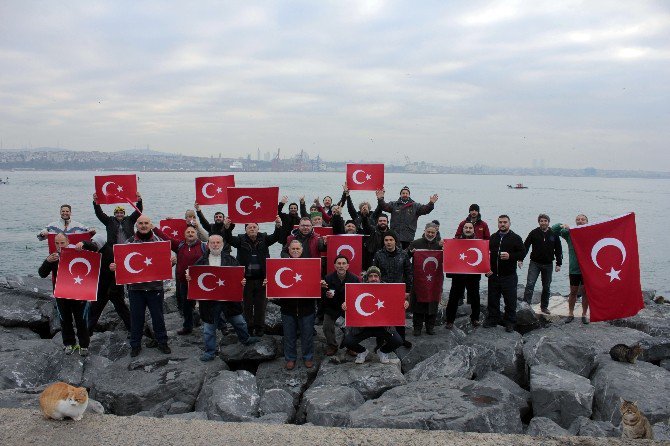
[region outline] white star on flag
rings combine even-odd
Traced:
[[[261,207],[261,203],[257,201],[256,201],[254,205],[255,208],[258,209]]]
[[[221,193],[222,192],[222,188],[218,187],[217,187],[216,191],[217,193]]]
[[[370,180],[372,176],[370,174],[366,174],[366,180]]]
[[[217,285],[220,286],[224,286],[225,281],[220,279],[217,280]]]
[[[460,257],[460,260],[465,260],[466,256],[465,253],[461,253],[459,257]]]
[[[149,258],[147,257],[144,262],[147,266],[152,264],[151,258]]]
[[[302,275],[298,274],[297,273],[294,277],[294,279],[297,283],[298,282],[302,280]]]
[[[380,300],[378,300],[376,304],[375,304],[378,310],[379,309],[384,308],[384,302]]]
[[[432,281],[432,275],[427,275],[426,278],[426,280],[431,281]]]
[[[620,274],[621,270],[616,270],[612,267],[609,273],[606,273],[606,275],[610,277],[610,283],[616,279],[617,280],[621,280],[620,276],[619,278],[619,272]]]
[[[122,192],[123,191],[123,187],[122,186],[118,186],[117,188],[118,192]]]
[[[172,235],[176,237],[178,234],[178,230],[177,232],[176,230],[172,232]]]
[[[78,276],[74,278],[75,285],[76,284],[82,284],[82,280],[84,280],[80,277]]]

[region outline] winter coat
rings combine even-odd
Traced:
[[[524,243],[525,249],[525,257],[532,246],[532,251],[530,255],[530,260],[540,264],[546,265],[551,264],[555,257],[557,266],[562,266],[562,246],[558,234],[553,232],[550,228],[543,232],[538,226],[529,233]]]
[[[357,276],[347,271],[344,280],[340,280],[336,271],[329,274],[323,279],[327,282],[328,290],[334,290],[334,295],[332,298],[328,298],[325,294],[325,289],[322,296],[321,305],[325,314],[327,314],[334,319],[344,315],[344,313],[341,307],[345,300],[345,289],[347,283],[360,283],[360,278]]]
[[[126,216],[120,221],[113,216],[109,216],[104,213],[100,205],[94,202],[93,205],[96,216],[103,225],[105,226],[107,234],[107,244],[112,245],[117,244],[118,233],[120,227],[126,239],[132,238],[135,231],[134,228],[135,223],[140,216],[143,209],[142,200],[138,200],[136,205],[140,212],[136,210],[129,216]]]
[[[258,233],[255,242],[245,233],[233,236],[231,229],[225,231],[225,242],[238,249],[236,258],[240,265],[245,266],[245,277],[248,279],[261,279],[265,277],[265,271],[266,259],[270,257],[269,247],[280,240],[281,229],[275,226],[275,230],[270,236],[266,233]]]
[[[490,239],[490,232],[487,223],[483,221],[480,213],[474,221],[469,215],[460,223],[455,234],[455,238],[460,238],[463,234],[463,227],[466,222],[474,223],[473,224],[475,232],[475,238],[479,239],[488,240]]]
[[[383,282],[390,283],[406,283],[406,292],[411,291],[413,280],[413,270],[407,253],[398,247],[394,251],[390,252],[384,248],[376,252],[373,261],[373,265],[378,267],[381,272],[381,278]]]
[[[406,242],[411,242],[414,238],[416,233],[418,218],[422,215],[429,214],[434,208],[434,204],[430,202],[424,205],[416,202],[411,199],[404,203],[400,200],[396,201],[386,202],[381,197],[377,203],[382,210],[390,213],[390,228],[398,234],[399,241]]]
[[[494,275],[503,276],[516,275],[517,261],[523,260],[525,253],[523,242],[520,236],[510,230],[505,234],[501,234],[499,230],[493,234],[489,241],[489,248],[491,263],[491,269]],[[500,259],[500,252],[508,252],[510,256],[507,260]]]
[[[282,250],[282,253],[287,254],[288,252],[288,247],[292,240],[296,240],[300,241],[303,247],[303,251],[302,258],[320,258],[320,252],[327,250],[323,242],[323,241],[314,230],[310,231],[307,235],[302,234],[299,229],[294,229],[291,234],[287,239],[287,243]]]

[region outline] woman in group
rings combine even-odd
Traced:
[[[459,301],[464,298],[465,291],[467,290],[467,300],[471,307],[471,322],[474,327],[480,326],[479,318],[480,314],[480,295],[479,297],[481,274],[451,274],[452,282],[446,312],[446,328],[451,329],[453,328]],[[475,239],[475,229],[472,222],[464,222],[461,235],[456,235],[455,238],[464,239]]]

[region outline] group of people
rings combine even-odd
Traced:
[[[163,312],[164,287],[163,280],[126,285],[129,307],[125,303],[123,286],[116,284],[113,245],[125,243],[144,243],[163,240],[170,241],[176,281],[176,298],[184,322],[177,335],[191,334],[200,317],[203,327],[204,351],[200,359],[208,362],[217,356],[217,329],[226,332],[228,324],[232,325],[239,341],[246,345],[258,342],[265,333],[266,293],[266,259],[270,258],[270,246],[282,244],[281,256],[288,258],[319,258],[327,248],[328,236],[319,236],[314,227],[331,226],[333,234],[363,234],[363,273],[361,277],[349,272],[349,259],[341,254],[335,258],[332,273],[326,274],[325,257],[322,261],[322,299],[305,298],[275,299],[281,310],[286,369],[294,369],[298,360],[297,341],[299,336],[303,364],[307,369],[314,366],[314,326],[322,320],[327,355],[332,356],[341,348],[356,356],[355,363],[364,363],[369,353],[360,343],[370,337],[376,338],[379,358],[382,363],[397,362],[388,355],[400,346],[412,347],[406,338],[405,326],[362,328],[348,327],[338,343],[338,327],[342,327],[345,313],[345,289],[347,283],[405,283],[405,309],[413,314],[413,336],[434,335],[439,302],[420,299],[413,285],[412,257],[417,250],[442,250],[443,243],[438,220],[426,223],[420,237],[415,239],[419,217],[431,213],[439,196],[433,194],[425,205],[415,202],[408,187],[402,187],[397,200],[386,202],[384,189],[375,192],[377,200],[375,210],[367,201],[355,206],[345,185],[340,200],[336,203],[329,197],[314,200],[308,211],[303,197],[291,204],[286,196],[280,200],[272,234],[260,232],[258,223],[247,223],[239,234],[234,234],[235,224],[221,212],[215,212],[213,223],[209,222],[198,205],[185,213],[186,229],[179,239],[163,232],[143,212],[142,196],[138,193],[134,212],[128,216],[122,206],[115,207],[112,217],[105,214],[93,194],[94,213],[105,228],[105,233],[95,233],[91,240],[77,243],[74,248],[100,252],[102,261],[97,298],[89,307],[81,301],[56,298],[62,329],[62,336],[65,352],[87,355],[90,337],[107,302],[111,301],[130,334],[131,357],[141,354],[143,335],[150,335],[147,345],[170,354]],[[549,315],[549,289],[553,271],[559,271],[562,264],[561,237],[567,240],[570,256],[570,323],[574,318],[573,311],[582,281],[567,225],[557,224],[549,228],[550,217],[541,213],[538,218],[538,225],[524,241],[510,229],[510,218],[506,214],[498,217],[498,231],[491,234],[477,204],[473,204],[455,232],[455,238],[488,240],[491,260],[488,274],[488,316],[482,326],[504,325],[507,331],[513,331],[516,321],[518,269],[529,252],[530,262],[524,299],[530,302],[537,279],[542,276],[541,311]],[[189,267],[195,265],[244,266],[243,302],[198,300],[199,312],[195,312],[196,301],[188,298]],[[471,311],[470,319],[473,326],[480,326],[480,274],[449,274],[451,285],[446,311],[446,329],[453,329],[459,303],[463,302],[466,292]],[[59,220],[48,225],[37,237],[43,239],[55,232],[56,251],[48,256],[38,270],[41,277],[52,275],[55,284],[60,249],[69,245],[68,234],[95,231],[72,220],[72,208],[63,204]],[[586,297],[582,290],[582,322],[588,323]],[[145,313],[149,309],[153,331],[145,327]],[[586,216],[579,214],[576,225],[586,224]],[[500,314],[500,297],[505,303],[504,315]],[[350,219],[343,219],[345,206]]]

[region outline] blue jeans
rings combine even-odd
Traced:
[[[314,313],[302,317],[281,313],[283,329],[283,340],[284,354],[286,361],[296,361],[297,357],[297,330],[300,329],[301,348],[303,360],[312,360],[314,352],[314,344],[313,340],[315,317]]]
[[[524,293],[524,300],[530,304],[532,300],[533,291],[539,275],[541,275],[542,288],[541,299],[541,309],[547,309],[549,302],[550,290],[550,286],[552,279],[553,264],[541,264],[531,260],[529,264],[526,287]]]
[[[194,327],[194,316],[193,311],[197,301],[191,300],[187,300],[188,282],[176,280],[176,295],[178,304],[178,308],[182,310],[184,319],[183,328],[190,330]]]
[[[217,328],[222,328],[224,321],[220,316],[216,324],[203,322],[203,333],[205,348],[205,355],[212,357],[216,356],[217,345],[216,334]],[[227,318],[228,322],[232,324],[240,342],[244,345],[249,338],[249,335],[246,323],[243,316],[240,314]]]
[[[159,344],[167,344],[168,341],[163,312],[163,305],[164,291],[162,290],[129,290],[128,293],[130,307],[131,327],[131,331],[130,344],[131,348],[140,348],[142,339],[145,320],[145,312],[148,307],[151,316],[153,329],[156,340]]]
[[[489,277],[488,282],[488,316],[489,320],[500,321],[500,298],[502,294],[505,305],[504,318],[508,323],[516,324],[517,285],[519,277],[515,274],[504,276],[498,276],[494,274]]]

